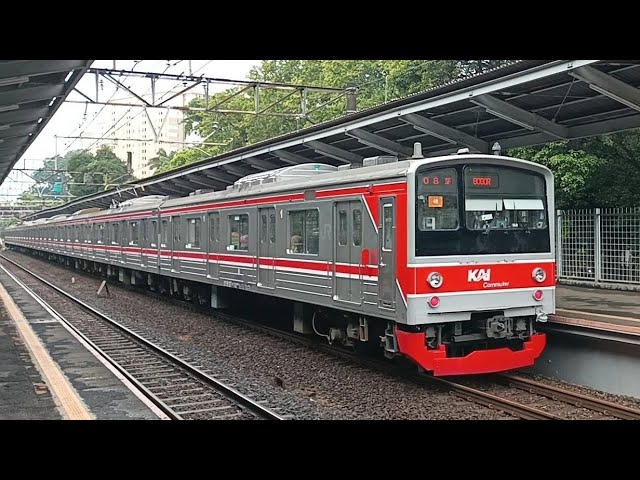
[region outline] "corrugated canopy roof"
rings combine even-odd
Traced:
[[[16,163],[36,138],[93,61],[94,60],[0,60],[0,184],[3,182]]]
[[[331,121],[262,142],[142,180],[135,185],[112,189],[77,199],[59,207],[41,211],[26,217],[31,219],[63,213],[70,213],[88,207],[108,207],[114,199],[120,202],[136,196],[155,194],[185,196],[197,189],[222,190],[244,176],[289,165],[312,162],[320,162],[339,166],[349,163],[361,163],[364,158],[390,154],[404,157],[412,155],[414,142],[421,142],[424,157],[453,153],[462,148],[489,154],[497,141],[503,152],[509,148],[541,144],[560,139],[573,139],[640,127],[640,91],[636,88],[640,83],[640,61],[592,60],[561,60],[557,61],[522,61],[479,75],[454,82]]]

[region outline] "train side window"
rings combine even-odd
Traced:
[[[75,241],[78,242],[80,241],[80,227],[81,226],[77,225],[75,227]]]
[[[209,217],[209,231],[210,241],[215,243],[220,241],[220,220],[219,213],[211,213]]]
[[[319,212],[316,208],[312,210],[306,210],[289,212],[289,225],[290,245],[288,253],[297,253],[318,255],[319,251]]]
[[[167,247],[169,234],[169,228],[168,221],[167,219],[163,219],[161,225],[161,247]]]
[[[347,220],[347,212],[344,210],[340,210],[338,216],[339,217],[338,242],[339,246],[346,246],[347,242],[347,231],[348,227]]]
[[[102,244],[104,243],[105,237],[105,225],[103,224],[99,224],[98,226],[98,230],[99,230],[97,243]]]
[[[181,240],[180,221],[180,217],[173,217],[172,221],[173,225],[173,232],[174,246],[179,245]]]
[[[151,223],[151,241],[150,243],[152,247],[157,247],[158,233],[158,224],[157,220],[152,220]]]
[[[139,222],[135,221],[131,221],[133,222],[129,222],[130,226],[130,238],[129,245],[132,245],[137,246],[139,243]]]
[[[393,246],[393,208],[392,204],[385,204],[383,207],[383,251],[391,251]]]
[[[275,213],[271,213],[270,215],[269,226],[269,240],[271,244],[275,244],[276,242],[276,217]]]
[[[239,215],[229,215],[229,244],[227,248],[229,250],[238,250],[247,251],[249,243],[249,223],[247,214],[243,214]]]
[[[352,226],[353,230],[353,246],[360,246],[362,238],[362,213],[361,209],[353,209],[353,222]]]
[[[113,231],[112,240],[112,245],[120,245],[120,227],[119,223],[113,223],[112,226],[112,233]]]
[[[268,230],[267,225],[267,218],[268,218],[266,213],[262,213],[261,216],[260,237],[260,243],[263,244],[267,243]]]
[[[188,218],[187,221],[187,243],[186,248],[200,248],[201,218]]]

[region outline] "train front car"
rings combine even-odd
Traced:
[[[405,292],[407,311],[406,323],[396,323],[395,334],[399,351],[436,376],[477,374],[509,370],[532,365],[542,352],[546,343],[545,335],[536,331],[538,322],[545,322],[550,314],[555,313],[555,273],[553,175],[547,168],[530,162],[507,157],[484,155],[463,155],[437,161],[413,162],[408,174],[408,246],[406,268],[398,269],[398,279]]]

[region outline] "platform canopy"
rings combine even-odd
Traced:
[[[421,142],[424,157],[453,153],[462,148],[481,153],[504,152],[511,148],[598,135],[640,127],[640,60],[559,60],[555,61],[521,61],[472,77],[453,82],[385,104],[239,149],[128,185],[76,199],[62,206],[31,214],[28,218],[32,219],[73,212],[88,207],[106,208],[115,201],[120,202],[138,196],[153,194],[184,196],[198,189],[222,190],[244,176],[295,164],[318,162],[339,166],[349,163],[361,163],[364,158],[389,154],[404,157],[412,156],[414,142]]]
[[[0,60],[0,185],[17,162],[37,137],[94,60]]]

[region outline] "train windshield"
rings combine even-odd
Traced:
[[[489,254],[550,252],[550,245],[545,180],[541,174],[518,168],[474,164],[470,165],[435,169],[423,167],[417,171],[416,220],[416,256]]]

